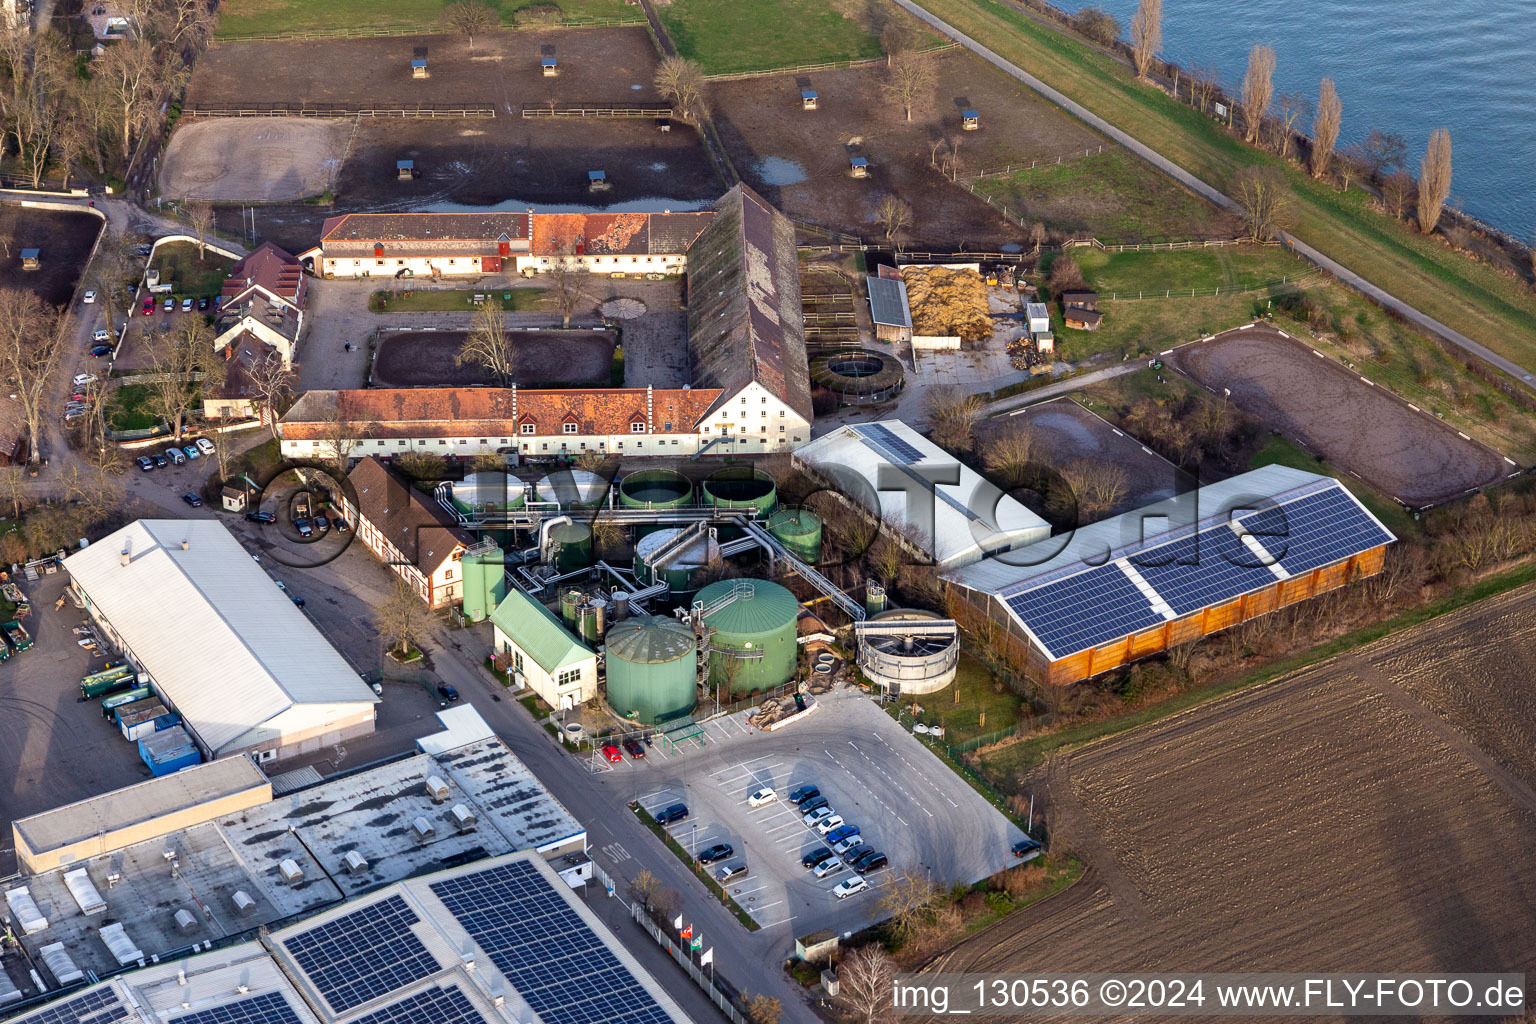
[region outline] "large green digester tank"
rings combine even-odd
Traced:
[[[465,515],[478,514],[482,517],[494,517],[498,514],[523,508],[525,502],[526,486],[522,481],[507,473],[494,471],[483,471],[467,475],[463,481],[450,484],[451,499],[457,511]]]
[[[609,491],[608,481],[594,473],[577,468],[556,470],[540,478],[535,485],[535,496],[537,501],[558,503],[562,509],[599,507],[606,503]]]
[[[692,711],[696,702],[696,637],[688,625],[667,617],[637,616],[613,624],[607,631],[605,654],[608,702],[618,716],[643,724],[651,725],[685,715]]]
[[[813,564],[820,560],[823,526],[821,517],[808,509],[797,507],[784,507],[775,512],[768,520],[768,530],[794,556],[804,562]]]
[[[693,488],[691,482],[681,474],[667,469],[648,469],[630,473],[619,482],[618,501],[622,507],[658,510],[674,509],[692,504]],[[661,529],[657,524],[635,526],[636,539],[642,538]]]
[[[593,561],[592,550],[592,532],[589,526],[583,523],[571,522],[555,525],[549,530],[549,537],[555,549],[554,559],[557,572],[564,573],[591,567]]]
[[[702,612],[702,624],[710,630],[709,683],[725,687],[737,695],[776,687],[794,678],[797,661],[797,621],[799,606],[793,594],[782,586],[765,580],[722,580],[701,589],[692,604],[696,614]]]
[[[748,466],[730,466],[717,471],[706,478],[702,485],[704,500],[710,505],[722,508],[756,508],[759,519],[766,519],[777,505],[776,487],[773,478],[761,470]]]
[[[700,537],[669,559],[665,566],[653,566],[653,559],[682,533],[683,528],[661,528],[639,539],[635,546],[634,572],[643,587],[664,580],[669,584],[673,596],[688,596],[699,590],[710,570],[709,545],[707,537]]]
[[[504,554],[498,546],[490,540],[482,540],[466,551],[461,558],[462,590],[462,605],[465,616],[472,622],[482,622],[506,595],[506,574]]]

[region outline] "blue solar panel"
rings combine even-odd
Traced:
[[[1359,506],[1353,498],[1339,486],[1330,486],[1284,506],[1284,526],[1277,530],[1275,513],[1267,512],[1243,518],[1241,522],[1260,524],[1266,532],[1285,533],[1283,537],[1259,538],[1287,572],[1293,575],[1301,575],[1319,567],[1344,560],[1356,554],[1391,542],[1394,538]],[[1253,531],[1259,533],[1260,525],[1254,525]]]
[[[279,992],[269,992],[216,1007],[172,1018],[168,1024],[303,1024],[285,997]]]
[[[355,1024],[463,1024],[485,1024],[485,1020],[457,985],[444,988],[434,988],[418,993],[384,1008],[358,1018]]]
[[[1219,522],[1196,533],[1191,533],[1173,542],[1138,552],[1128,559],[1141,575],[1177,615],[1184,615],[1275,583],[1277,577],[1260,556],[1248,548],[1226,522]]]
[[[863,437],[866,442],[874,446],[892,462],[900,464],[911,464],[921,461],[923,454],[918,449],[881,424],[867,423],[854,425],[854,429]]]
[[[420,919],[397,894],[285,940],[283,944],[336,1012],[349,1009],[425,978],[441,969],[438,963],[409,929]]]
[[[598,1024],[605,1021],[623,1021],[627,1024],[668,1024],[672,1019],[532,863],[519,861],[434,883],[431,889],[545,1024]]]
[[[1060,658],[1163,623],[1165,617],[1153,611],[1149,601],[1116,564],[1111,563],[1051,582],[1005,599],[1008,606],[1022,619],[1053,657]]]
[[[110,987],[103,987],[80,996],[45,1008],[18,1020],[15,1024],[116,1024],[130,1019],[128,1013],[122,1006],[118,997]]]

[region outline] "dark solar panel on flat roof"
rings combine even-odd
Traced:
[[[431,889],[545,1024],[599,1024],[606,1021],[622,1021],[628,1024],[667,1024],[672,1019],[532,863],[518,861],[434,883]]]
[[[1176,614],[1181,616],[1275,583],[1278,578],[1242,541],[1226,522],[1219,522],[1167,544],[1146,549],[1127,559]]]
[[[420,920],[400,896],[394,895],[294,936],[282,943],[335,1011],[343,1011],[430,976],[441,967],[409,927]]]
[[[130,1019],[115,992],[109,987],[103,987],[80,996],[42,1009],[17,1020],[14,1024],[114,1024]]]
[[[269,992],[234,1001],[223,1005],[170,1018],[167,1024],[303,1024],[284,995],[278,992]]]
[[[875,423],[855,424],[852,428],[868,443],[895,464],[911,464],[921,461],[923,453],[882,424]]]
[[[456,984],[443,988],[434,988],[418,993],[358,1018],[356,1024],[465,1024],[485,1024],[485,1019]]]
[[[1007,598],[1007,604],[1025,623],[1053,657],[1060,658],[1163,623],[1165,617],[1153,611],[1147,597],[1135,586],[1117,564],[1109,563]]]

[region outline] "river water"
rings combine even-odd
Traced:
[[[1259,42],[1276,51],[1275,93],[1299,92],[1315,103],[1321,77],[1333,76],[1344,106],[1340,148],[1364,138],[1373,127],[1403,136],[1408,146],[1407,168],[1416,175],[1428,134],[1436,127],[1449,127],[1454,151],[1452,198],[1468,212],[1528,242],[1536,231],[1536,192],[1531,173],[1536,154],[1536,0],[1164,0],[1163,55],[1183,65],[1217,68],[1222,85],[1235,95],[1244,74],[1248,49]],[[1090,0],[1116,16],[1127,31],[1138,0]],[[1077,3],[1057,3],[1075,11]]]

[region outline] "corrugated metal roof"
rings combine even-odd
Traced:
[[[544,670],[551,673],[596,657],[595,653],[583,644],[551,613],[544,606],[516,588],[509,588],[509,593],[490,615],[491,620]]]
[[[102,617],[122,636],[134,656],[206,745],[216,753],[244,734],[296,705],[374,704],[378,699],[348,664],[282,592],[221,523],[211,520],[138,520],[68,558],[64,565]],[[124,549],[130,553],[129,565],[119,564]]]
[[[901,280],[876,277],[867,277],[867,284],[872,316],[875,323],[880,325],[913,328],[905,283]]]
[[[662,616],[638,616],[612,625],[605,637],[607,659],[617,658],[635,664],[669,663],[691,655],[697,646],[696,639],[691,628],[674,619]]]

